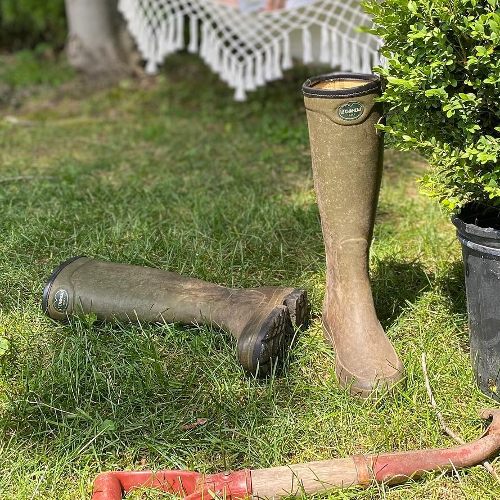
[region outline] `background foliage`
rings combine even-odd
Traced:
[[[490,205],[500,205],[500,107],[499,103],[500,61],[500,16],[498,0],[426,0],[422,1],[390,0],[382,1],[370,0],[364,5],[374,17],[376,27],[372,31],[384,40],[383,54],[387,59],[387,66],[377,70],[386,80],[387,84],[383,98],[390,110],[386,130],[396,146],[404,150],[417,150],[429,160],[430,170],[420,179],[423,191],[440,201],[447,210],[455,210],[470,201],[486,202]]]
[[[18,50],[22,48],[32,48],[41,43],[46,43],[56,48],[63,47],[66,35],[66,23],[64,7],[64,0],[0,0],[0,49],[9,50]]]

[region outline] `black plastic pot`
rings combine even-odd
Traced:
[[[464,263],[468,314],[469,320],[471,358],[478,386],[485,394],[500,402],[500,210],[477,204],[470,204],[451,220],[457,229],[457,236],[461,243]]]

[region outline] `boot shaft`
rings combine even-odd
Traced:
[[[65,262],[52,275],[44,290],[43,309],[54,319],[63,320],[72,315],[94,314],[100,319],[151,323],[158,322],[177,322],[183,324],[199,324],[214,325],[230,332],[235,338],[239,338],[243,330],[260,310],[279,305],[287,305],[294,320],[297,313],[298,326],[306,326],[308,317],[307,295],[304,291],[292,288],[271,287],[249,288],[229,288],[194,278],[159,269],[100,261],[83,257],[79,257]]]
[[[303,89],[309,127],[313,174],[325,245],[327,265],[326,280],[326,292],[323,311],[324,334],[336,350],[336,372],[341,384],[349,388],[352,394],[368,396],[373,390],[390,388],[400,380],[403,374],[402,364],[377,319],[369,280],[368,261],[382,172],[383,136],[375,128],[382,118],[381,104],[375,101],[380,93],[380,80],[374,75],[346,74],[335,73],[312,78],[305,82]]]
[[[175,322],[186,324],[213,325],[225,330],[238,340],[237,344],[238,358],[245,370],[255,376],[265,376],[273,372],[274,367],[283,361],[294,337],[293,317],[296,327],[306,327],[308,318],[307,293],[303,290],[291,288],[265,287],[253,289],[240,289],[228,288],[163,270],[98,261],[81,256],[65,262],[54,271],[44,290],[42,305],[45,312],[54,319],[64,320],[68,317],[92,313],[102,320],[117,320],[137,322]]]
[[[213,324],[229,331],[239,333],[253,313],[255,306],[265,298],[255,290],[233,289],[163,270],[131,265],[105,262],[84,257],[80,257],[63,264],[48,283],[44,295],[44,308],[50,316],[56,319],[64,319],[68,316],[94,313],[99,319],[110,320],[153,322],[176,322],[184,324]]]
[[[335,244],[340,244],[345,240],[371,240],[382,172],[383,136],[374,126],[382,120],[382,105],[374,100],[380,95],[380,80],[374,75],[345,74],[335,73],[309,79],[303,86],[303,90],[309,128],[314,183],[322,218],[322,223],[325,245],[329,247]]]

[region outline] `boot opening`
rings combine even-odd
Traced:
[[[325,81],[320,81],[312,87],[327,90],[332,90],[347,89],[357,87],[366,83],[365,81],[361,80],[329,80]]]
[[[315,76],[307,80],[303,85],[302,89],[305,96],[312,97],[337,98],[351,97],[355,95],[359,96],[372,93],[379,94],[381,86],[380,78],[376,75],[372,74],[352,73],[330,73],[328,74]]]

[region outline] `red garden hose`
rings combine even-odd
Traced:
[[[492,423],[482,437],[468,444],[451,448],[422,450],[375,455],[360,455],[343,459],[337,459],[271,468],[204,475],[196,472],[168,470],[156,472],[148,471],[135,472],[131,471],[111,472],[100,474],[95,480],[92,500],[119,500],[129,491],[143,487],[155,488],[176,495],[187,500],[202,500],[214,498],[237,499],[278,498],[299,493],[313,494],[326,491],[334,487],[349,487],[354,485],[369,486],[372,482],[399,483],[429,471],[465,468],[482,462],[500,451],[500,410],[486,410],[480,415],[484,418],[492,418]]]

